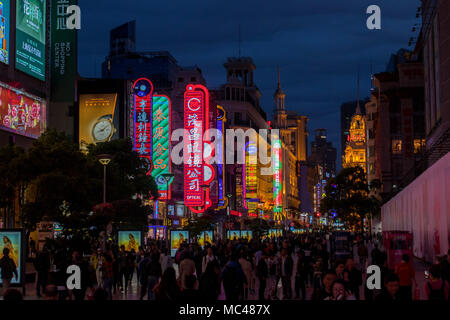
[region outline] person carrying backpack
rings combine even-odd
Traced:
[[[13,259],[12,260],[9,256],[10,251],[9,248],[4,248],[3,251],[3,256],[0,260],[1,277],[2,281],[3,292],[6,292],[10,285],[11,281],[14,276],[17,280],[18,278],[18,274],[16,265]]]
[[[449,296],[449,286],[448,282],[441,278],[440,269],[440,265],[432,265],[430,268],[430,278],[425,284],[425,291],[427,300],[431,300],[444,301],[448,300]]]

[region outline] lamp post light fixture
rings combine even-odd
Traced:
[[[165,219],[166,224],[168,224],[168,213],[169,197],[169,183],[172,179],[174,176],[174,174],[170,172],[168,173],[162,173],[161,175],[164,179],[166,182],[166,189],[167,193],[166,202]],[[166,231],[166,236],[165,234],[166,241],[166,245],[167,249],[169,249],[168,246],[169,242],[168,237],[169,234],[168,229],[168,225],[167,225],[165,229]]]
[[[104,174],[103,193],[103,204],[106,204],[106,168],[107,166],[111,161],[113,157],[112,155],[106,154],[100,154],[102,155],[98,155],[97,158],[100,164],[103,165],[104,169]]]

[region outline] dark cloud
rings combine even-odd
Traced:
[[[87,76],[100,76],[100,65],[109,50],[109,30],[129,20],[136,20],[138,29],[137,35],[138,51],[167,50],[183,65],[200,65],[210,87],[218,87],[225,79],[223,64],[227,56],[236,56],[238,52],[238,25],[241,25],[242,44],[241,49],[242,55],[251,56],[257,65],[256,81],[263,94],[262,105],[270,116],[273,106],[272,96],[276,85],[276,66],[281,66],[283,88],[287,95],[287,107],[310,117],[310,131],[319,128],[327,128],[331,139],[339,151],[339,107],[343,102],[356,99],[356,75],[359,64],[361,77],[361,97],[369,95],[371,64],[374,72],[384,71],[390,54],[407,45],[413,24],[418,22],[414,15],[420,4],[420,0],[348,0],[344,1],[326,0],[229,0],[225,1],[209,0],[171,0],[167,1],[139,0],[79,0],[83,15],[83,23],[79,38],[80,74]],[[369,31],[366,27],[366,8],[373,4],[380,5],[382,12],[382,31]]]

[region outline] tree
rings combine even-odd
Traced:
[[[143,169],[143,162],[133,150],[130,140],[118,140],[89,147],[89,154],[82,153],[77,145],[66,134],[49,129],[36,140],[28,151],[17,148],[7,147],[0,149],[0,173],[7,177],[0,182],[0,207],[6,210],[12,207],[17,198],[19,202],[22,223],[28,238],[30,233],[35,230],[37,223],[44,220],[60,223],[66,232],[73,238],[85,239],[99,233],[98,226],[104,227],[111,222],[118,226],[146,226],[148,211],[142,200],[157,198],[158,192],[155,180]],[[109,165],[107,173],[108,181],[107,198],[113,209],[109,215],[103,215],[93,209],[102,202],[103,186],[103,168],[96,156],[103,153],[111,154],[113,159]],[[101,225],[96,223],[102,221]]]
[[[362,233],[364,229],[364,220],[369,214],[373,214],[379,212],[380,202],[374,197],[368,195],[370,191],[365,172],[361,167],[344,168],[335,178],[329,180],[325,188],[325,197],[321,202],[321,210],[325,212],[335,211],[340,219],[355,227],[359,224]]]
[[[191,237],[193,238],[197,237],[204,231],[210,230],[214,230],[215,226],[215,218],[210,214],[205,214],[193,220],[184,228],[189,231]]]

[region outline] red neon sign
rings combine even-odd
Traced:
[[[205,101],[206,99],[204,90],[196,90],[196,86],[192,85],[188,85],[184,100],[184,126],[185,130],[184,143],[184,200],[186,206],[202,206],[204,202],[203,184],[204,180],[203,157],[203,134],[205,129],[204,122]]]
[[[199,213],[203,212],[212,205],[209,194],[209,188],[207,186],[214,178],[214,169],[207,161],[213,157],[214,151],[212,145],[209,141],[209,137],[204,138],[204,133],[209,129],[209,122],[208,118],[209,112],[209,93],[206,87],[199,85],[188,85],[184,97],[184,126],[185,130],[184,143],[184,201],[186,206],[190,207],[191,211],[195,213]],[[205,146],[210,150],[206,152]]]

